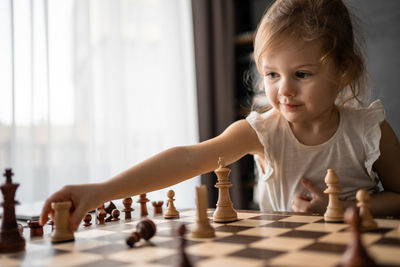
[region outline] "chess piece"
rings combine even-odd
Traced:
[[[178,229],[178,234],[180,238],[180,244],[179,248],[180,254],[179,267],[190,267],[192,266],[185,252],[186,242],[185,235],[186,231],[186,227],[183,223]]]
[[[140,216],[143,217],[148,215],[147,204],[150,200],[146,198],[146,193],[142,193],[144,194],[140,194],[139,199],[137,202],[138,203],[140,203],[141,210],[140,211]]]
[[[123,201],[124,209],[122,209],[122,213],[123,211],[125,214],[125,220],[130,220],[131,218],[131,212],[135,210],[131,207],[132,203],[133,202],[131,197],[127,197],[129,198],[124,198]]]
[[[12,176],[14,175],[11,169],[6,169],[3,175],[6,177],[6,182],[0,187],[3,195],[3,200],[2,204],[3,208],[3,212],[1,228],[0,235],[0,253],[4,253],[15,252],[21,251],[25,249],[25,240],[21,234],[16,220],[15,211],[15,205],[19,203],[15,199],[15,194],[19,184],[15,183],[12,183]]]
[[[109,222],[112,221],[112,217],[113,218],[111,214],[114,209],[116,209],[116,208],[115,204],[111,201],[110,201],[109,205],[103,209],[107,212],[105,213],[110,215],[105,219],[105,222]]]
[[[229,180],[230,169],[225,167],[224,161],[222,157],[219,157],[218,162],[218,168],[214,171],[217,175],[218,181],[215,186],[219,191],[219,193],[216,210],[214,212],[213,217],[213,221],[218,223],[237,221],[237,214],[233,207],[232,201],[230,200],[229,189],[232,185]]]
[[[84,224],[82,224],[86,227],[90,226],[91,224],[92,226],[91,219],[92,221],[92,217],[90,213],[87,213],[86,216],[85,215],[83,222],[84,220]]]
[[[54,222],[55,228],[51,235],[51,242],[56,243],[72,241],[74,240],[74,234],[70,228],[70,209],[72,206],[72,201],[66,201],[64,202],[55,202],[51,203],[51,206],[54,211]]]
[[[111,213],[112,218],[111,221],[117,221],[121,219],[119,219],[120,211],[118,209],[114,209]]]
[[[97,224],[101,225],[104,224],[105,224],[105,218],[107,214],[107,213],[104,208],[104,205],[103,205],[99,207],[98,207],[96,211]]]
[[[204,185],[199,186],[201,187],[196,187],[196,194],[197,214],[197,218],[194,226],[191,232],[192,237],[199,238],[208,238],[215,237],[215,232],[214,228],[210,225],[209,220],[207,216],[207,195],[206,186]]]
[[[329,194],[329,202],[326,211],[324,215],[324,220],[327,222],[343,222],[343,208],[339,200],[338,195],[341,191],[338,187],[339,179],[333,169],[328,169],[325,178],[325,183],[326,183],[328,187],[324,192],[324,193]]]
[[[154,210],[154,215],[161,214],[163,213],[162,208],[162,206],[164,202],[162,201],[157,201],[159,202],[153,201],[152,203]]]
[[[361,236],[361,219],[358,208],[351,207],[347,209],[346,208],[345,217],[346,222],[350,224],[351,230],[352,235],[351,240],[347,247],[347,248],[342,257],[342,267],[373,267],[377,266],[372,258],[368,254],[365,248],[362,243]]]
[[[54,221],[50,219],[47,223],[47,224],[51,226],[51,232],[55,231],[54,230]]]
[[[145,219],[141,221],[136,225],[136,232],[134,232],[127,238],[126,242],[130,247],[134,247],[135,243],[136,243],[141,239],[148,240],[155,235],[156,231],[156,226],[153,221],[149,219]]]
[[[173,190],[169,190],[167,193],[168,200],[167,201],[167,209],[165,215],[164,213],[164,218],[167,219],[174,219],[179,218],[179,213],[176,209],[174,205],[174,198],[175,194]]]
[[[370,212],[369,207],[370,194],[365,190],[363,189],[359,189],[356,195],[357,202],[358,201],[357,205],[360,209],[361,223],[361,230],[364,231],[368,231],[375,230],[379,227],[378,226],[376,222],[373,218]]]
[[[27,224],[30,229],[30,237],[36,237],[43,236],[43,228],[39,223],[38,221],[33,221],[29,220],[28,219]]]
[[[22,237],[23,235],[23,233],[24,229],[22,224],[18,223],[18,229],[21,235]]]

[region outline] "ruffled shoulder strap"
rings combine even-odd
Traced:
[[[383,105],[380,100],[376,100],[367,107],[364,114],[363,119],[364,125],[363,134],[363,138],[364,148],[366,153],[365,166],[371,178],[375,180],[375,175],[372,170],[372,166],[377,159],[379,158],[380,154],[379,148],[381,136],[381,130],[380,125],[385,119],[385,113]]]

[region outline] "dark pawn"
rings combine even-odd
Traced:
[[[135,210],[131,207],[132,203],[133,202],[131,197],[128,197],[123,200],[124,209],[121,211],[125,213],[125,220],[130,220],[131,218],[131,212]]]
[[[86,227],[90,226],[91,224],[92,226],[91,219],[92,221],[92,217],[90,213],[87,213],[86,216],[85,215],[83,222],[84,220],[84,224],[82,224]]]
[[[112,219],[110,220],[115,221],[121,220],[119,219],[120,211],[118,209],[114,209],[111,213]]]
[[[97,209],[96,213],[97,223],[98,224],[100,225],[105,224],[105,218],[107,214],[104,208],[104,205],[103,205],[98,208]]]
[[[111,214],[114,209],[116,209],[116,206],[115,205],[111,200],[109,204],[106,208],[105,206],[105,209],[106,213],[110,215],[105,219],[105,222],[109,222],[112,221],[112,216]]]
[[[129,247],[134,247],[134,244],[140,240],[141,239],[148,240],[155,235],[156,231],[156,226],[153,221],[152,222],[150,219],[146,219],[141,221],[136,225],[136,232],[134,232],[130,235],[126,241],[127,245],[131,246]]]
[[[185,235],[186,231],[186,227],[183,223],[178,229],[178,234],[180,238],[180,257],[178,265],[180,267],[192,267],[192,265],[189,260],[185,252],[186,242]]]
[[[361,218],[359,214],[359,208],[351,207],[346,210],[344,217],[345,221],[350,224],[352,234],[352,238],[348,245],[346,250],[343,255],[342,260],[342,267],[374,267],[378,266],[374,261],[368,254],[365,248],[362,243],[361,238]]]
[[[27,224],[30,229],[30,237],[36,237],[43,236],[43,228],[39,223],[38,221],[33,221],[29,220],[28,219]]]
[[[143,217],[148,215],[147,204],[150,200],[146,198],[146,193],[142,193],[144,194],[140,194],[139,199],[137,202],[138,203],[140,203],[141,210],[140,211],[140,216]]]

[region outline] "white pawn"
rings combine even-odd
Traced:
[[[343,215],[344,213],[343,208],[339,200],[338,195],[341,191],[338,187],[339,179],[333,169],[328,169],[325,178],[325,183],[326,183],[328,187],[324,192],[324,193],[329,194],[329,201],[326,212],[325,212],[324,216],[324,220],[328,222],[343,222]]]
[[[196,194],[197,214],[197,218],[194,226],[191,232],[192,237],[199,238],[208,238],[215,237],[215,232],[214,228],[210,225],[209,220],[207,214],[207,195],[206,186],[204,185],[199,186],[201,187],[196,187]]]
[[[166,219],[170,219],[179,218],[179,213],[176,209],[174,205],[174,198],[175,194],[173,190],[169,190],[167,193],[168,200],[167,201],[167,209],[165,215],[164,213],[164,218]]]
[[[51,206],[54,211],[54,230],[51,235],[51,242],[56,243],[65,242],[74,240],[74,233],[70,229],[70,214],[69,212],[72,205],[72,201],[66,201],[64,202],[55,202],[51,203]]]
[[[363,231],[367,231],[374,230],[378,228],[377,224],[373,218],[370,212],[369,207],[370,194],[365,190],[363,189],[359,189],[356,195],[357,202],[358,201],[356,206],[360,208],[361,226],[361,230]]]

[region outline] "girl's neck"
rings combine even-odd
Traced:
[[[294,135],[300,143],[305,144],[303,145],[313,146],[321,144],[329,140],[336,132],[338,128],[340,120],[340,114],[337,108],[334,107],[318,118],[318,120],[308,122],[294,123],[289,122],[290,127]]]

